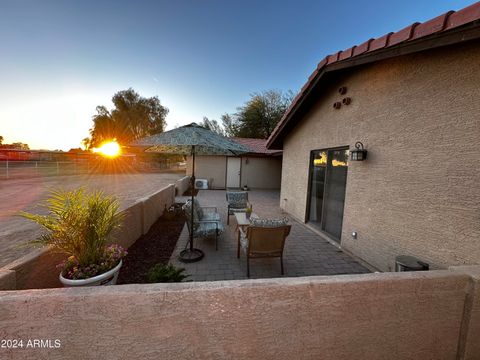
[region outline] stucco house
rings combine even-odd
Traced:
[[[230,188],[235,189],[242,188],[246,185],[249,189],[279,189],[281,180],[282,150],[270,150],[266,148],[266,144],[267,140],[263,139],[242,138],[234,137],[233,140],[251,149],[251,152],[237,156],[196,156],[195,173],[197,179],[204,179],[208,180],[209,188],[214,189],[223,189]],[[192,168],[192,164],[191,157],[187,157],[187,175],[191,176]]]
[[[433,269],[454,265],[480,264],[480,2],[456,12],[449,12],[423,23],[415,23],[399,31],[373,39],[326,57],[319,63],[268,140],[268,149],[283,150],[283,158],[280,205],[287,213],[310,226],[324,237],[378,269],[385,271],[393,270],[396,255],[413,255],[430,264]],[[352,161],[352,149],[360,141],[368,152],[365,161]]]

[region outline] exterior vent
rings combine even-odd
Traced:
[[[195,182],[195,189],[208,189],[208,180],[206,179],[196,179]]]

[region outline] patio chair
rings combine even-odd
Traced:
[[[193,234],[193,238],[198,238],[215,237],[215,246],[218,251],[218,237],[224,232],[224,227],[220,219],[220,215],[218,212],[216,207],[201,207],[198,200],[194,199],[193,224],[193,228],[192,230],[191,207],[191,200],[188,200],[183,207],[186,217],[189,234]]]
[[[229,217],[235,213],[233,212],[246,212],[246,209],[251,205],[248,200],[248,192],[244,191],[226,191],[227,209],[227,226],[229,223]]]
[[[249,267],[250,263],[250,258],[262,258],[279,257],[281,266],[281,275],[284,275],[283,258],[283,254],[286,237],[289,235],[291,229],[291,225],[286,225],[286,220],[279,220],[253,219],[251,225],[246,228],[246,231],[239,229],[241,233],[240,244],[247,257],[247,277],[250,277],[250,271]]]

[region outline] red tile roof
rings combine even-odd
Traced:
[[[386,34],[376,39],[370,39],[361,44],[325,57],[318,65],[300,91],[293,100],[291,105],[273,131],[266,143],[267,148],[272,148],[277,139],[284,128],[300,105],[300,101],[307,96],[309,91],[319,77],[334,64],[339,64],[344,61],[347,61],[362,55],[362,59],[371,54],[377,54],[380,50],[391,49],[418,39],[428,40],[430,35],[437,35],[462,26],[475,22],[480,27],[480,1],[473,4],[458,11],[450,11],[434,18],[423,23],[414,23],[397,32]],[[355,65],[353,62],[351,66]]]
[[[273,156],[274,155],[278,155],[282,153],[282,151],[276,150],[271,150],[267,149],[266,145],[268,140],[264,139],[248,138],[232,137],[231,139],[238,143],[251,149],[253,153],[258,154],[269,155]]]

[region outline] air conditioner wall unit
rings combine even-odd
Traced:
[[[208,189],[208,180],[206,179],[196,179],[195,182],[195,189]]]

